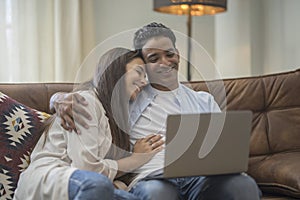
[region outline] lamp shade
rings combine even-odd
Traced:
[[[165,13],[179,15],[190,15],[194,16],[209,15],[213,15],[222,12],[226,11],[227,7],[227,0],[154,0],[154,9],[155,11]]]

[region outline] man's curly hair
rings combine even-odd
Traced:
[[[135,32],[134,37],[133,44],[134,42],[134,48],[137,50],[141,50],[148,40],[154,37],[161,37],[159,36],[167,37],[171,40],[175,48],[176,39],[175,35],[172,30],[161,23],[160,23],[153,22],[149,24],[144,26]]]

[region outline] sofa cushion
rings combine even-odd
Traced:
[[[250,167],[248,173],[254,176],[256,181],[262,190],[262,191],[266,193],[286,195],[291,196],[295,198],[300,198],[300,164],[299,160],[300,156],[300,152],[281,152],[283,153],[272,154],[274,155],[256,157],[250,160]]]
[[[20,103],[6,95],[0,92],[0,165],[0,193],[1,199],[12,199],[20,173],[25,169],[26,169],[30,161],[30,154],[41,134],[42,122],[50,115],[33,109]]]

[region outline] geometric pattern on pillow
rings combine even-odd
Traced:
[[[30,161],[30,154],[41,135],[42,134],[41,129],[43,126],[43,121],[49,117],[50,115],[44,112],[38,111],[20,103],[6,95],[0,92],[0,200],[12,199],[16,188],[20,173],[26,169]]]

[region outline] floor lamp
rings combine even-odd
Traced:
[[[190,65],[191,51],[191,44],[192,22],[192,16],[211,15],[226,11],[227,9],[227,0],[154,0],[154,8],[153,8],[155,11],[165,13],[179,15],[187,15],[187,36],[188,34],[187,42],[187,80],[190,81],[191,79],[191,69]]]

